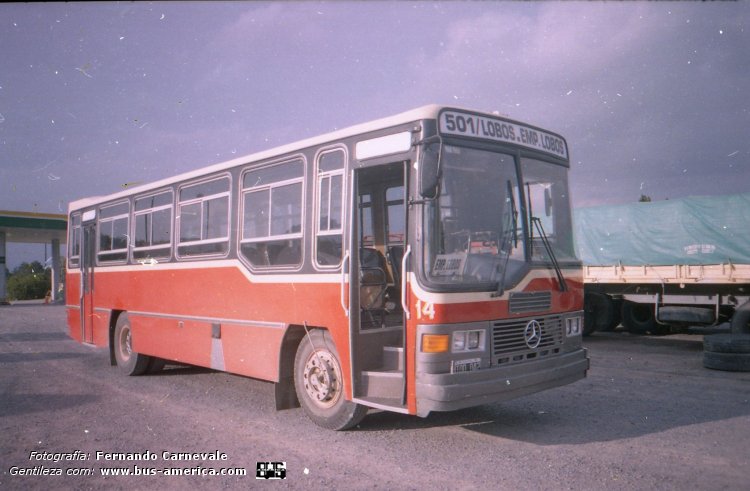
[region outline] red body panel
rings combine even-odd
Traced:
[[[350,374],[349,325],[341,305],[341,286],[337,283],[321,283],[301,282],[268,283],[252,281],[238,265],[180,267],[150,267],[100,268],[96,270],[93,297],[93,341],[96,346],[108,346],[112,311],[127,311],[132,327],[133,349],[137,352],[180,362],[217,369],[270,381],[278,382],[282,340],[289,324],[328,328],[339,352],[344,373]],[[433,303],[434,316],[426,317],[416,310],[418,299],[407,282],[411,318],[406,325],[405,367],[408,411],[414,415],[417,411],[415,386],[416,376],[417,324],[455,323],[510,318],[507,300],[480,301],[461,303]],[[552,312],[566,312],[581,310],[583,303],[583,288],[579,277],[568,278],[568,292],[559,292],[556,278],[550,277],[536,278],[527,284],[523,291],[552,291]],[[72,338],[81,342],[80,273],[75,270],[67,275],[67,298],[69,331]],[[351,398],[351,382],[347,377],[345,388]]]
[[[434,303],[434,319],[420,319],[420,323],[426,324],[455,323],[500,319],[510,319],[514,317],[526,317],[535,313],[525,312],[521,314],[513,314],[509,312],[509,303],[506,299],[496,301],[488,301],[444,304]],[[567,279],[568,291],[560,292],[558,287],[557,280],[551,277],[532,280],[522,291],[526,292],[543,291],[552,291],[550,312],[569,312],[582,309],[583,303],[583,292],[582,281]]]
[[[79,271],[76,269],[74,273],[68,272],[65,279],[65,299],[67,315],[68,329],[69,336],[78,342],[82,342],[81,318],[80,303],[80,282],[81,276]]]
[[[415,366],[417,350],[417,324],[439,324],[460,323],[501,319],[510,319],[514,317],[527,317],[536,313],[527,311],[521,314],[510,314],[508,301],[499,299],[490,301],[483,301],[459,303],[435,303],[431,306],[434,310],[434,317],[420,316],[416,309],[418,300],[410,288],[409,295],[410,316],[411,320],[407,322],[406,350],[407,406],[410,414],[416,414],[416,373]],[[516,290],[525,292],[542,291],[551,291],[551,308],[543,313],[557,312],[562,313],[582,310],[584,297],[583,283],[581,275],[571,276],[566,275],[567,292],[560,292],[558,282],[551,270],[548,277],[533,279],[522,289]]]
[[[333,337],[342,358],[343,369],[349,373],[348,321],[340,304],[340,285],[327,283],[255,283],[250,281],[236,265],[227,267],[158,269],[97,269],[95,273],[94,304],[94,345],[108,347],[111,311],[127,311],[133,330],[133,349],[140,353],[196,365],[223,369],[227,371],[272,381],[278,381],[280,349],[286,326],[293,324],[327,328]],[[68,293],[67,297],[69,332],[72,338],[81,341],[79,290],[80,273],[68,273]],[[211,362],[213,324],[219,324],[223,360]]]

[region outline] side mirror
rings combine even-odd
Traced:
[[[440,151],[441,147],[440,142],[425,144],[422,154],[422,158],[419,167],[419,188],[420,196],[425,199],[435,199],[438,195],[440,176]]]

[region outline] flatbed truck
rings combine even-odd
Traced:
[[[750,309],[750,193],[733,195],[691,197],[673,200],[576,209],[574,215],[577,250],[584,264],[585,302],[584,334],[611,330],[620,325],[632,333],[662,335],[700,326],[714,328],[732,320],[736,312]],[[737,329],[750,330],[745,319]],[[697,331],[710,332],[711,328]]]

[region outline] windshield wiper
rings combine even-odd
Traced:
[[[514,195],[513,192],[511,180],[507,180],[507,192],[510,202],[511,206],[512,222],[514,247],[518,247],[518,213]]]
[[[555,270],[558,280],[561,292],[565,292],[568,290],[566,282],[562,273],[560,267],[547,236],[543,228],[540,218],[531,215],[531,221],[536,227],[545,249],[549,256]]]
[[[506,223],[502,223],[503,233],[499,251],[500,254],[505,254],[504,262],[502,266],[502,271],[496,291],[492,293],[491,297],[501,297],[504,293],[504,281],[507,270],[508,261],[511,254],[510,250],[505,251],[510,238],[513,240],[513,247],[517,247],[518,243],[517,224],[517,210],[515,200],[512,189],[512,184],[510,180],[507,180],[507,202],[509,201],[510,206],[507,219],[502,222],[509,222],[505,228]],[[508,210],[507,206],[505,209]]]

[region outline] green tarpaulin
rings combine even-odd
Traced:
[[[750,264],[750,193],[732,195],[692,197],[655,202],[647,202],[613,206],[601,206],[581,208],[574,211],[575,237],[578,255],[586,265],[611,265],[620,263],[626,265],[717,264],[731,262],[737,264]]]

